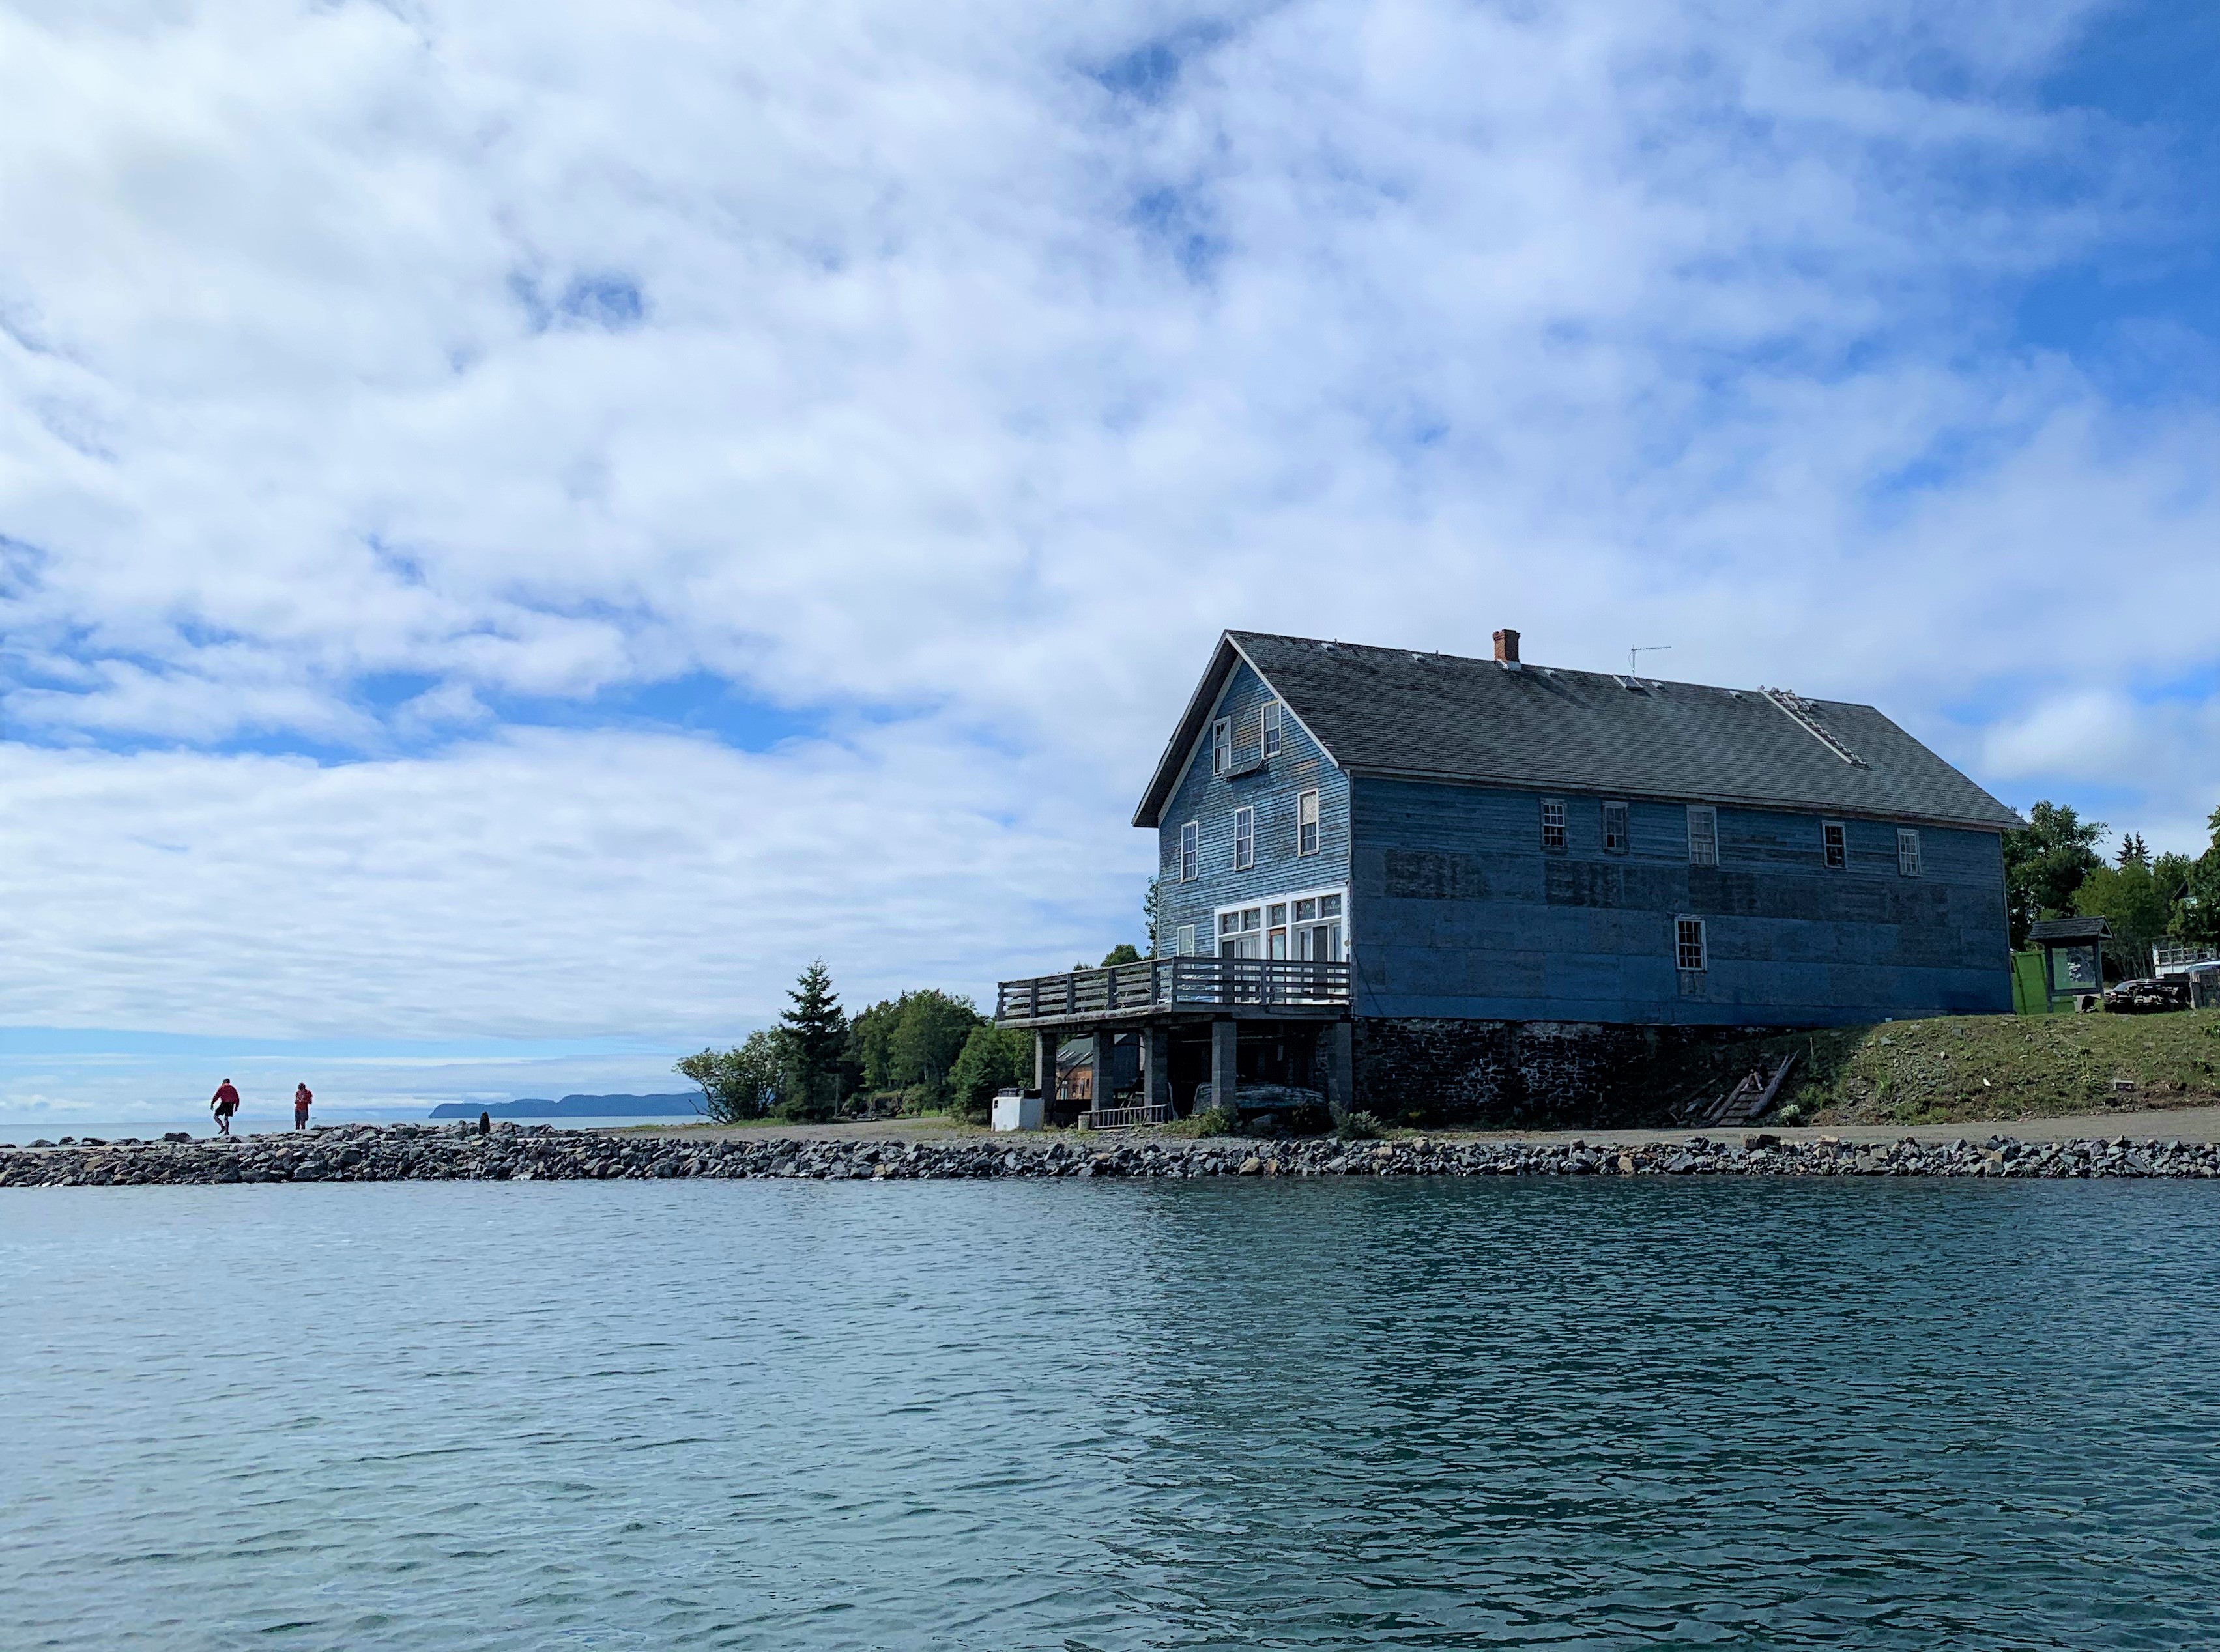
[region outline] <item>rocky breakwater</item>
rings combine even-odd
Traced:
[[[1414,1138],[1352,1144],[1327,1139],[1191,1142],[1156,1138],[980,1138],[932,1142],[659,1138],[509,1125],[481,1138],[471,1127],[347,1126],[240,1139],[46,1143],[0,1150],[0,1188],[336,1181],[705,1179],[885,1180],[1107,1177],[1182,1179],[1217,1176],[1734,1175],[2211,1179],[2220,1176],[2220,1146],[2121,1138],[2036,1144],[1992,1137],[1983,1143],[1787,1141],[1760,1133],[1731,1143],[1702,1138],[1626,1146]]]

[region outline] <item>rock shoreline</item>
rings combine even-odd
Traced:
[[[658,1179],[907,1180],[1102,1177],[1180,1179],[1214,1176],[1724,1175],[2220,1179],[2220,1144],[2116,1138],[2032,1144],[1994,1136],[1977,1143],[1783,1141],[1768,1135],[1624,1146],[1416,1139],[1348,1143],[1328,1139],[1191,1142],[1153,1138],[939,1141],[694,1140],[510,1126],[482,1138],[469,1127],[351,1125],[299,1135],[151,1142],[90,1142],[0,1149],[0,1188],[336,1181]]]

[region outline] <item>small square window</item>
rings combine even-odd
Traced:
[[[1220,935],[1236,935],[1240,930],[1239,913],[1236,912],[1229,912],[1220,914],[1219,921]]]
[[[1340,895],[1331,895],[1321,897],[1319,915],[1322,920],[1336,918],[1342,914],[1343,900]]]
[[[1314,921],[1318,915],[1318,902],[1315,898],[1297,901],[1294,904],[1294,918],[1297,922]]]
[[[1628,805],[1624,802],[1606,802],[1602,805],[1603,848],[1607,853],[1625,853],[1628,848]]]
[[[1709,806],[1688,806],[1687,814],[1689,861],[1692,865],[1716,867],[1719,860],[1716,809]]]
[[[1899,875],[1909,877],[1921,876],[1921,855],[1919,832],[1915,829],[1899,828],[1897,832],[1897,845]]]
[[[1676,963],[1679,969],[1688,972],[1704,971],[1707,966],[1707,954],[1704,921],[1700,919],[1680,918],[1675,922]]]
[[[1844,869],[1848,865],[1845,826],[1839,822],[1826,822],[1822,824],[1824,865],[1830,869]]]
[[[1560,851],[1567,847],[1565,806],[1562,801],[1545,800],[1541,803],[1542,845],[1545,850]]]
[[[1283,730],[1283,706],[1275,700],[1266,703],[1262,709],[1262,755],[1268,758],[1279,755],[1281,750]]]
[[[1230,719],[1219,719],[1213,725],[1212,769],[1213,776],[1224,776],[1232,767],[1232,725]]]
[[[1273,904],[1268,908],[1267,921],[1271,927],[1283,926],[1288,921],[1288,908],[1285,903]]]
[[[1298,856],[1315,855],[1319,850],[1319,793],[1314,790],[1302,793],[1298,799]]]
[[[1193,881],[1199,876],[1199,822],[1188,822],[1182,826],[1180,832],[1180,860],[1179,882]]]
[[[1233,863],[1235,870],[1245,870],[1253,866],[1255,845],[1255,809],[1250,806],[1235,809]]]

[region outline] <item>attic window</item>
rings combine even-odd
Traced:
[[[1232,766],[1232,724],[1231,719],[1219,719],[1213,724],[1212,770],[1213,776],[1225,776]]]
[[[1628,849],[1628,805],[1624,802],[1607,802],[1602,804],[1603,848],[1606,853],[1625,853]]]
[[[1541,805],[1542,845],[1545,851],[1563,851],[1567,846],[1565,805],[1561,800],[1543,800]]]
[[[1898,828],[1897,843],[1899,875],[1907,877],[1917,877],[1922,875],[1919,832],[1914,829]]]
[[[1716,867],[1718,863],[1718,846],[1716,808],[1710,806],[1689,806],[1687,809],[1687,830],[1689,863],[1696,866]]]
[[[1847,865],[1846,829],[1841,822],[1823,822],[1824,863],[1829,869],[1845,869]]]
[[[1275,701],[1265,702],[1261,715],[1262,754],[1268,758],[1280,755],[1282,744],[1284,711],[1281,702]]]

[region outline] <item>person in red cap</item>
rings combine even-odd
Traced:
[[[212,1109],[219,1132],[227,1136],[230,1135],[232,1118],[240,1106],[240,1097],[230,1079],[225,1078],[212,1096]]]
[[[309,1110],[314,1099],[312,1093],[302,1082],[297,1084],[294,1098],[295,1130],[298,1131],[306,1130]]]

